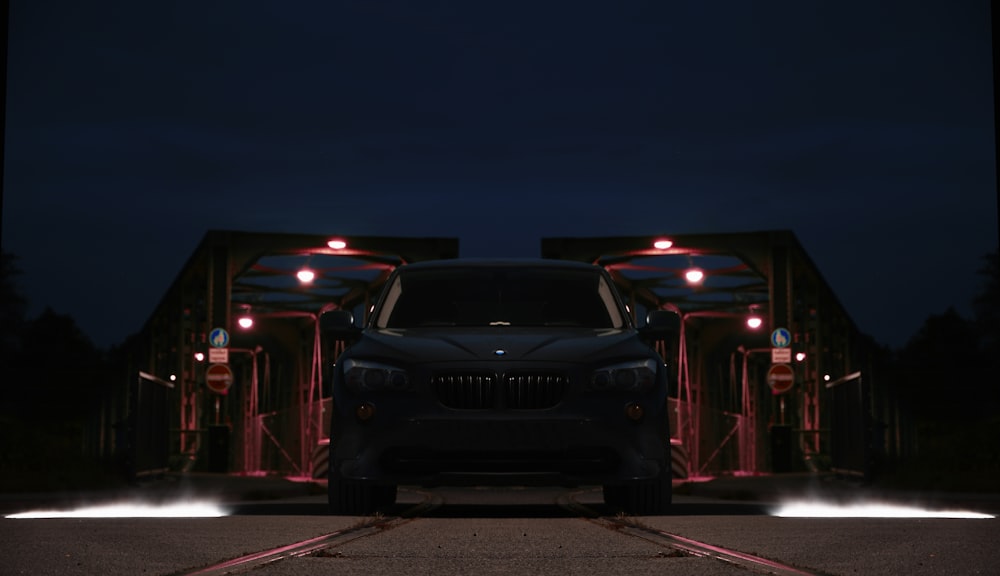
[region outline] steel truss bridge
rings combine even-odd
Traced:
[[[324,443],[328,437],[328,370],[345,343],[321,338],[318,318],[329,309],[350,309],[365,317],[392,269],[408,262],[460,257],[459,239],[264,233],[214,230],[207,232],[141,330],[127,344],[129,365],[114,397],[106,401],[102,422],[128,421],[126,434],[101,433],[103,453],[125,452],[136,477],[172,469],[311,477],[324,473]],[[540,257],[591,262],[608,269],[640,326],[649,310],[669,310],[677,315],[677,331],[656,345],[674,377],[671,395],[675,474],[691,477],[829,469],[866,476],[871,465],[872,421],[883,406],[871,377],[870,340],[860,332],[793,233],[781,230],[744,233],[542,238]],[[793,373],[788,391],[776,390],[768,377],[774,363],[787,364]],[[232,378],[206,378],[209,365],[227,365]],[[230,336],[224,347],[211,337],[218,327]],[[771,338],[779,327],[789,338],[778,347]],[[750,316],[761,322],[755,329],[746,324]]]

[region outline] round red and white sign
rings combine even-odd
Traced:
[[[206,386],[212,391],[221,394],[225,394],[232,384],[234,377],[231,368],[226,364],[212,364],[206,370]]]
[[[775,394],[780,394],[788,391],[794,386],[794,370],[789,364],[773,364],[769,370],[766,379],[769,386]]]

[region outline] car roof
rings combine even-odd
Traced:
[[[550,268],[588,270],[600,269],[600,267],[590,263],[566,260],[535,258],[457,258],[453,259],[428,260],[401,265],[400,270],[405,269],[409,270],[439,268],[487,268],[491,267],[498,268]]]

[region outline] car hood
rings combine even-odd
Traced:
[[[586,363],[613,356],[622,357],[631,355],[642,357],[649,355],[649,348],[641,343],[635,330],[551,329],[496,327],[497,328],[445,329],[367,330],[351,350],[352,355],[386,359],[395,359],[411,364],[502,359],[510,361],[568,362]]]

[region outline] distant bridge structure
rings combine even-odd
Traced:
[[[329,368],[346,343],[323,341],[317,319],[330,309],[351,309],[361,318],[367,315],[392,269],[409,262],[460,257],[459,239],[268,233],[214,230],[207,232],[141,330],[127,345],[127,362],[117,394],[108,401],[102,422],[128,421],[127,429],[105,435],[103,450],[127,453],[135,476],[173,469],[312,477],[324,469],[323,450],[329,432]],[[649,310],[667,310],[677,315],[677,331],[657,345],[671,373],[672,441],[685,454],[680,472],[690,477],[823,469],[864,476],[870,469],[873,415],[883,409],[873,393],[868,338],[860,333],[810,258],[789,230],[744,233],[542,238],[540,257],[592,262],[608,269],[640,326]],[[787,391],[776,391],[768,382],[774,364],[787,364],[794,375]],[[214,363],[228,365],[231,381],[222,373],[209,386],[205,374]],[[209,335],[220,328],[228,337],[223,347]],[[754,328],[746,324],[752,316],[760,323]]]

